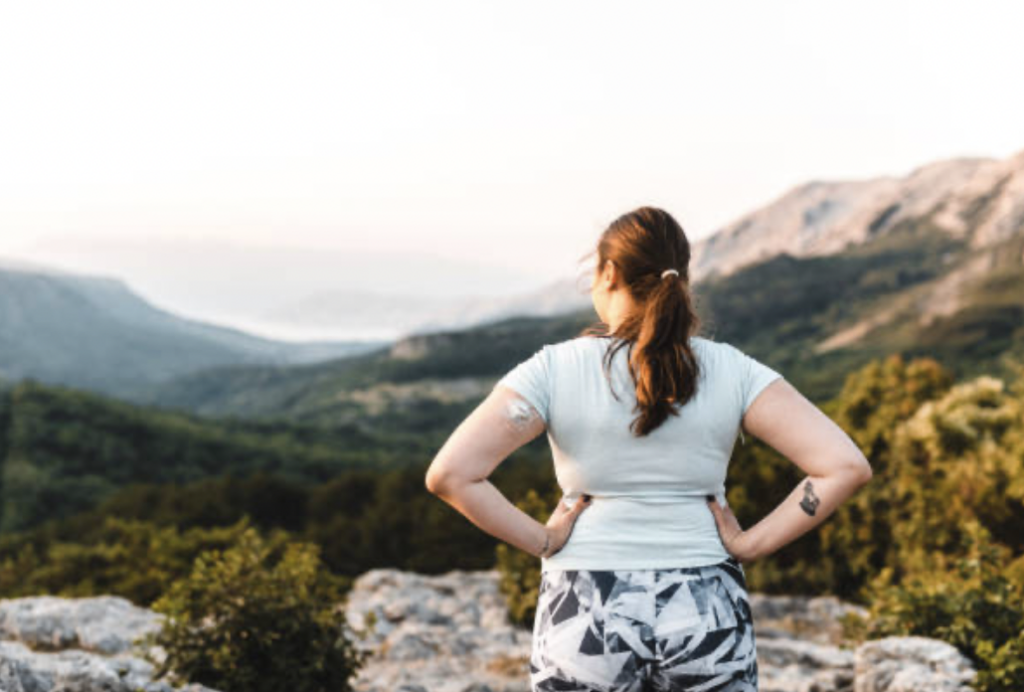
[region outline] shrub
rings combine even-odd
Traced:
[[[961,549],[956,556],[950,557],[938,552],[932,554],[933,563],[928,568],[905,575],[900,584],[893,584],[894,569],[886,566],[866,588],[871,604],[867,618],[847,617],[844,622],[845,634],[857,638],[876,638],[894,635],[919,635],[943,640],[955,646],[972,660],[979,673],[973,687],[980,692],[1019,692],[1024,686],[1024,587],[1012,578],[1006,563],[1010,558],[1010,551],[991,540],[990,534],[979,522],[971,520],[962,525]]]
[[[167,616],[161,631],[151,636],[149,643],[163,647],[167,654],[155,673],[159,678],[172,671],[174,676],[229,692],[326,692],[350,691],[350,679],[362,664],[363,656],[349,639],[350,629],[336,606],[341,597],[341,582],[323,570],[316,545],[288,542],[286,534],[275,534],[267,541],[254,529],[248,528],[231,549],[203,552],[195,561],[190,575],[173,583],[168,591],[152,607]]]
[[[188,574],[196,557],[204,551],[225,548],[236,543],[239,536],[250,524],[247,515],[231,526],[180,530],[175,526],[158,526],[149,522],[105,516],[102,524],[86,537],[73,541],[49,538],[43,530],[35,537],[25,534],[0,536],[0,556],[10,556],[0,559],[0,595],[12,597],[46,594],[74,597],[119,594],[138,605],[148,606],[176,580]]]

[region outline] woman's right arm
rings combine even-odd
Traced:
[[[787,381],[780,378],[764,388],[744,414],[742,424],[744,430],[760,439],[789,459],[807,474],[777,508],[744,533],[740,541],[745,560],[753,560],[770,554],[822,523],[842,503],[873,478],[871,466],[852,439],[835,423]]]

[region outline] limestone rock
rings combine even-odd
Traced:
[[[857,648],[854,663],[856,676],[854,692],[969,692],[975,673],[971,661],[956,648],[945,642],[918,636],[890,637],[866,642]]]
[[[163,683],[151,683],[152,665],[141,659],[120,655],[113,657],[101,656],[78,649],[72,649],[56,652],[34,652],[21,642],[0,641],[0,690],[7,692],[48,692],[52,691],[69,692],[133,692],[140,688],[148,692],[172,692],[173,688]]]
[[[397,690],[432,692],[529,692],[528,664],[532,635],[530,630],[512,625],[508,620],[504,596],[498,590],[499,573],[495,570],[474,572],[455,570],[442,575],[430,576],[390,569],[375,569],[356,578],[346,604],[346,616],[350,625],[364,634],[359,646],[372,654],[355,682],[360,692],[390,692]]]
[[[217,692],[200,685],[189,685],[176,689],[165,682],[153,680],[154,665],[144,658],[137,638],[159,629],[163,616],[150,610],[138,607],[122,597],[66,598],[41,596],[0,600],[0,692],[167,692]],[[157,660],[161,660],[162,649],[154,647],[148,651]]]
[[[76,648],[108,655],[129,651],[135,638],[159,629],[162,616],[148,609],[137,607],[125,598],[114,596],[72,599],[48,596],[0,600],[0,638],[18,640],[37,650],[56,650]]]
[[[866,616],[868,611],[859,605],[843,602],[833,596],[771,595],[750,593],[750,601],[758,639],[773,637],[797,638],[822,644],[844,645],[839,619],[849,613]]]

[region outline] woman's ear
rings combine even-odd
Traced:
[[[602,282],[607,285],[602,286],[607,290],[610,290],[615,287],[619,280],[619,272],[617,267],[612,260],[607,260],[602,272]]]

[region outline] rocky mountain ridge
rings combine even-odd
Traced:
[[[1024,149],[1005,159],[962,157],[932,162],[915,168],[904,177],[885,176],[861,180],[814,180],[791,189],[767,205],[739,218],[693,245],[692,276],[694,282],[711,275],[727,276],[744,266],[785,253],[797,257],[829,255],[870,241],[905,222],[926,218],[953,237],[968,239],[970,249],[987,248],[1024,231]]]

